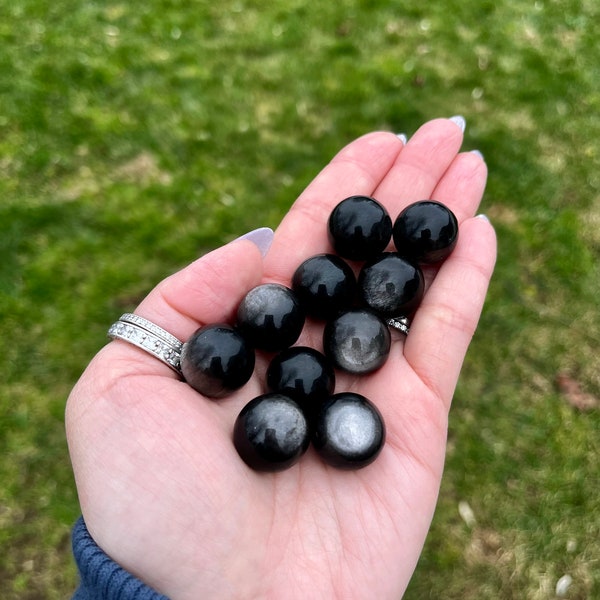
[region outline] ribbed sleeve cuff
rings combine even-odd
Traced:
[[[80,585],[71,600],[169,600],[166,596],[158,593],[117,564],[99,548],[87,530],[84,520],[80,518],[75,524],[72,534],[72,543],[74,556],[80,573]]]

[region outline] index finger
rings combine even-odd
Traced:
[[[370,195],[386,175],[403,149],[403,142],[394,134],[387,132],[376,132],[362,136],[342,149],[302,193],[294,203],[276,230],[273,242],[265,261],[265,275],[270,279],[284,283],[288,283],[294,271],[303,260],[315,254],[331,251],[326,234],[326,224],[331,211],[338,202],[351,195]]]

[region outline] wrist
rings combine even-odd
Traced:
[[[73,529],[72,538],[73,553],[80,573],[80,584],[72,600],[168,600],[167,597],[155,591],[115,562],[98,546],[89,533],[82,516],[76,523]]]

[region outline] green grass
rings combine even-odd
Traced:
[[[463,113],[469,123],[464,147],[482,150],[491,173],[483,207],[498,231],[500,255],[484,315],[466,362],[451,416],[447,467],[432,531],[406,598],[553,599],[556,580],[566,572],[574,578],[567,599],[600,598],[600,536],[599,411],[578,412],[555,387],[556,374],[566,371],[591,395],[600,396],[598,294],[600,290],[600,43],[596,32],[600,9],[594,0],[516,0],[416,3],[373,0],[314,3],[278,0],[261,9],[259,3],[227,0],[217,3],[150,0],[146,3],[19,0],[0,0],[0,309],[2,337],[0,341],[0,589],[7,600],[67,598],[77,579],[69,549],[69,530],[79,511],[64,440],[63,413],[66,394],[91,356],[104,343],[106,326],[140,299],[154,283],[203,252],[257,226],[275,226],[295,197],[340,146],[374,128],[411,134],[425,119]],[[477,520],[469,526],[459,516],[458,502],[468,502]]]

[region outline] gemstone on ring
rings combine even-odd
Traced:
[[[408,318],[404,316],[400,316],[391,318],[386,321],[387,325],[397,330],[406,335],[408,335],[410,328],[410,323]]]

